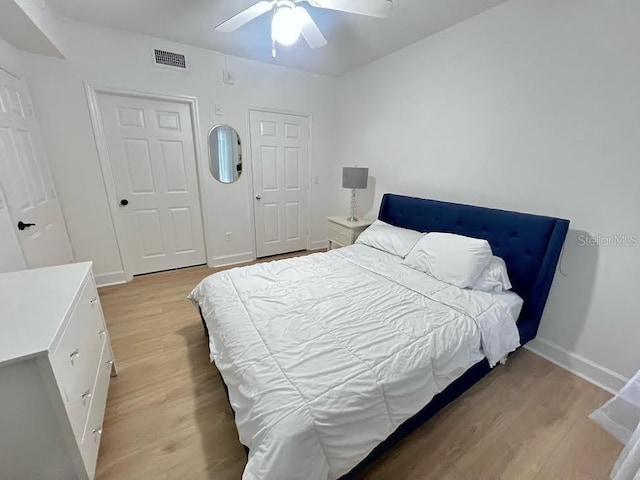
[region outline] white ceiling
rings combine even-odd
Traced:
[[[301,40],[294,46],[280,48],[277,59],[271,58],[270,17],[267,13],[233,33],[217,33],[213,27],[257,1],[256,0],[50,0],[53,9],[61,16],[148,35],[241,57],[324,74],[340,75],[462,21],[501,3],[507,0],[394,0],[394,10],[389,18],[379,19],[312,8],[304,3],[329,42],[328,46],[312,50]]]

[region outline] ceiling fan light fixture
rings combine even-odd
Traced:
[[[326,10],[343,12],[373,17],[383,18],[389,15],[393,8],[393,0],[260,0],[215,27],[216,31],[226,33],[234,32],[255,19],[272,11],[271,27],[272,55],[277,56],[276,43],[285,46],[290,46],[296,43],[301,36],[313,50],[327,45],[327,41],[310,14],[304,7],[298,4],[305,2],[314,7]]]
[[[296,11],[293,2],[287,1],[279,1],[273,16],[271,27],[272,31],[272,39],[282,45],[287,46],[293,45],[299,39],[301,32],[301,25],[300,18]]]

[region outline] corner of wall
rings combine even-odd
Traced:
[[[613,394],[617,393],[629,380],[625,377],[574,352],[568,350],[548,340],[540,338],[535,338],[525,345],[524,348],[559,366],[597,386]]]

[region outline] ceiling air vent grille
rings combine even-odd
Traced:
[[[173,68],[186,70],[187,68],[186,59],[185,55],[159,49],[154,49],[154,61],[156,65],[171,67]]]

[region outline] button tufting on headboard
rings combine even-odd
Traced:
[[[390,194],[385,194],[380,207],[379,219],[396,226],[425,232],[436,231],[460,234],[472,237],[486,239],[490,244],[495,255],[502,257],[505,261],[514,291],[520,295],[525,302],[519,322],[522,344],[535,336],[568,228],[570,221],[555,218],[486,208]]]

